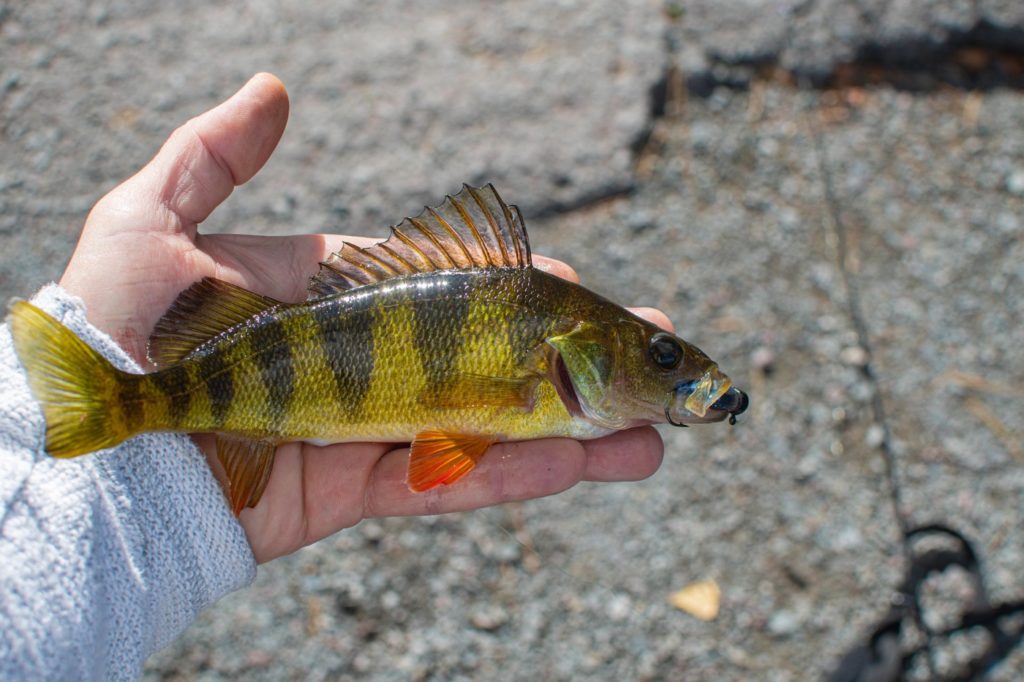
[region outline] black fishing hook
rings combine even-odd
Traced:
[[[666,405],[665,410],[665,416],[668,423],[674,426],[679,427],[686,428],[689,426],[686,424],[681,422],[677,422],[673,420],[670,414],[670,409],[668,405]]]

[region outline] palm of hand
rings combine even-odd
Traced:
[[[341,235],[307,235],[281,238],[234,235],[199,235],[197,227],[235,188],[252,177],[267,160],[284,131],[289,105],[282,83],[262,73],[228,101],[178,129],[148,166],[100,200],[91,212],[61,284],[86,302],[90,322],[108,333],[140,363],[146,365],[145,344],[152,327],[181,291],[205,276],[213,276],[280,300],[302,301],[306,282],[320,260],[341,247]],[[584,444],[564,438],[494,445],[475,472],[457,485],[414,495],[405,484],[406,449],[383,443],[352,443],[319,447],[301,442],[280,445],[270,481],[259,506],[243,511],[240,518],[258,562],[286,554],[370,516],[425,514],[468,509],[559,492],[582,480],[636,480],[650,475],[661,462],[660,436],[650,427],[623,432]],[[224,479],[211,434],[194,436],[222,484]],[[573,280],[576,276],[566,264],[537,257],[538,265]],[[668,321],[657,311],[640,311],[665,327]],[[374,240],[344,238],[364,245]]]

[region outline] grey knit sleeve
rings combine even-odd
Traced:
[[[55,460],[43,453],[45,426],[40,407],[31,395],[6,324],[0,327],[0,679],[137,679],[146,656],[174,640],[206,605],[253,581],[256,563],[241,527],[231,513],[202,455],[186,435],[151,434],[135,437],[113,449],[68,460]],[[110,338],[87,323],[83,304],[55,285],[47,286],[32,301],[51,314],[122,369],[139,372],[139,368]]]

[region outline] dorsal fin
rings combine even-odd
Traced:
[[[166,366],[182,359],[197,347],[234,326],[280,303],[273,299],[256,294],[238,286],[210,277],[205,277],[182,292],[156,325],[148,343],[148,356],[153,363],[159,366]]]
[[[388,240],[366,248],[346,244],[323,263],[309,284],[309,298],[314,299],[332,295],[360,286],[399,276],[441,270],[498,267],[527,267],[531,265],[531,254],[524,222],[517,207],[505,204],[492,184],[479,188],[465,186],[456,196],[448,196],[439,207],[425,209],[417,218],[407,218],[392,229]]]

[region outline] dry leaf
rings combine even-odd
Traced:
[[[675,607],[686,612],[700,620],[707,621],[713,620],[719,613],[721,593],[719,586],[712,578],[691,583],[669,597],[669,602]]]

